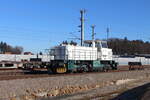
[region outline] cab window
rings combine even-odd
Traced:
[[[105,42],[101,42],[102,48],[108,48],[107,43]]]

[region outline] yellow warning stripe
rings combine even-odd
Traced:
[[[60,68],[57,68],[56,71],[58,73],[64,73],[68,70],[64,67]]]

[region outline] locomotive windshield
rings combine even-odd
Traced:
[[[54,48],[50,50],[50,55],[53,56],[54,56],[55,51]]]
[[[108,48],[107,42],[103,41],[101,43],[102,48]]]

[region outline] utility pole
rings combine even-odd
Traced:
[[[84,19],[85,21],[84,16],[85,10],[80,10],[81,17],[80,22],[81,20],[81,46],[83,46],[84,42]]]
[[[93,25],[91,26],[92,30],[92,39],[94,42],[94,37],[96,33],[95,32],[95,25]]]

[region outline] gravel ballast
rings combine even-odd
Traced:
[[[134,71],[118,72],[100,73],[93,73],[78,75],[72,75],[52,77],[39,78],[29,79],[20,79],[12,80],[0,81],[0,100],[10,100],[7,98],[15,97],[19,97],[25,95],[29,95],[27,94],[32,93],[38,91],[42,91],[42,90],[46,91],[50,91],[55,89],[59,89],[64,87],[73,86],[77,86],[94,85],[102,85],[111,84],[111,82],[116,82],[117,80],[128,79],[141,79],[150,76],[150,74],[149,70],[144,70],[142,71]],[[109,89],[108,90],[109,92]]]

